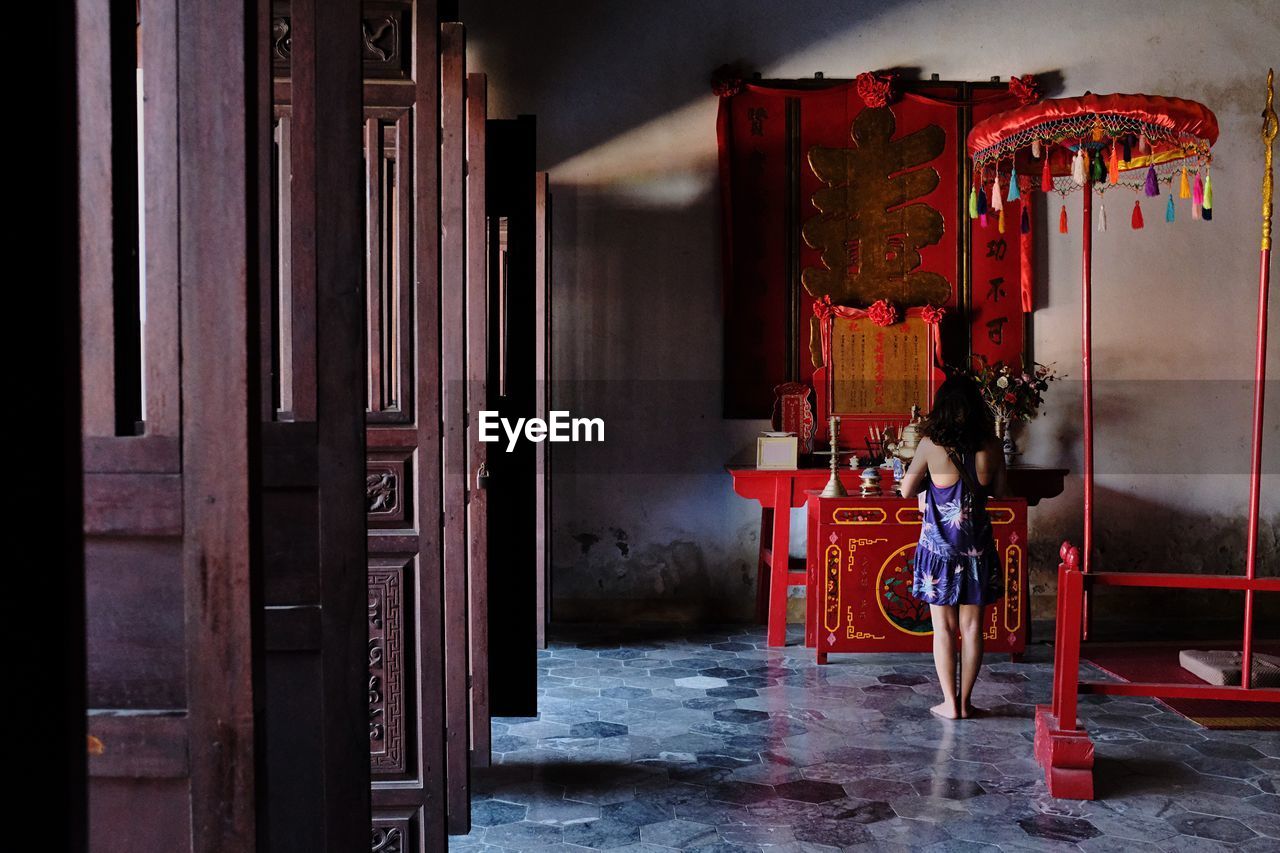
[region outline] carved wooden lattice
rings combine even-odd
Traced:
[[[371,766],[374,774],[397,774],[405,771],[404,715],[403,632],[404,621],[403,602],[404,566],[385,565],[369,567],[369,644],[368,648],[369,686],[369,721]]]

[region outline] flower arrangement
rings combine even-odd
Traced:
[[[1059,378],[1052,366],[1034,363],[1031,369],[1018,370],[1002,362],[983,364],[981,368],[970,373],[980,389],[982,398],[997,420],[997,434],[1003,437],[1003,427],[1013,420],[1030,421],[1035,417],[1044,400],[1043,393],[1047,390],[1049,383]]]

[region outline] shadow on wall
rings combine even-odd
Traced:
[[[1247,531],[1244,515],[1189,512],[1115,489],[1095,489],[1095,555],[1092,568],[1101,571],[1183,572],[1197,574],[1244,574]],[[1231,637],[1240,635],[1244,593],[1215,591],[1101,588],[1093,599],[1097,639],[1183,638]],[[1081,537],[1078,519],[1063,525],[1058,515],[1035,524],[1030,536],[1029,557],[1033,619],[1053,619],[1056,603],[1058,551],[1064,539],[1079,545]],[[1260,518],[1258,576],[1280,578],[1280,515]],[[1259,594],[1255,596],[1255,624],[1258,637],[1280,638],[1280,595]],[[1056,500],[1071,500],[1067,494]]]
[[[835,4],[821,0],[792,0],[786,4],[765,0],[697,0],[698,14],[691,14],[689,0],[655,0],[643,3],[584,3],[579,0],[540,0],[537,4],[462,0],[459,8],[481,68],[502,68],[501,76],[495,76],[500,109],[507,103],[524,112],[537,108],[539,115],[539,167],[554,165],[709,95],[711,70],[721,64],[747,58],[750,67],[763,69],[843,32],[855,32],[909,4],[901,0],[864,0]],[[834,75],[837,69],[814,68]]]

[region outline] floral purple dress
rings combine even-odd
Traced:
[[[961,462],[972,477],[962,477],[952,486],[941,488],[928,481],[919,543],[915,553],[912,592],[916,598],[929,604],[952,606],[960,604],[986,605],[995,602],[1002,593],[998,558],[990,520],[986,508],[987,495],[985,489],[976,494],[966,485],[966,478],[978,484],[973,452],[960,455]]]

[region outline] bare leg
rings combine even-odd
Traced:
[[[933,714],[948,719],[958,719],[960,715],[956,694],[956,644],[957,622],[956,607],[950,606],[930,605],[933,628],[933,650],[936,668],[944,701],[930,709]]]
[[[962,640],[961,651],[961,681],[959,701],[960,717],[965,718],[976,716],[979,712],[971,705],[971,692],[976,681],[983,657],[983,641],[981,621],[982,607],[977,605],[959,605],[959,623]]]

